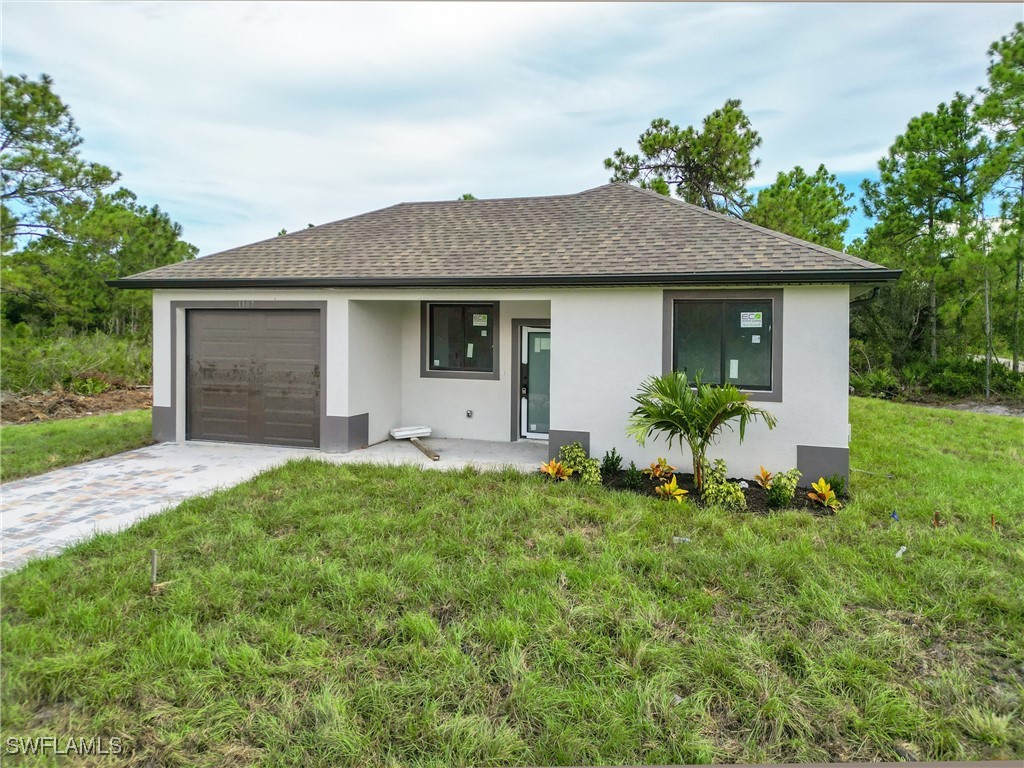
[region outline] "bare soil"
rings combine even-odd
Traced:
[[[746,513],[767,514],[778,511],[768,505],[767,492],[753,481],[740,478],[726,478],[732,482],[747,482],[748,486],[744,491],[747,504]],[[804,487],[797,487],[792,501],[786,509],[805,510],[815,515],[824,516],[833,515],[833,511],[811,501],[807,496],[811,489]],[[677,486],[687,491],[686,499],[698,504],[702,504],[701,493],[697,491],[692,473],[675,473]],[[657,497],[655,489],[660,483],[645,475],[643,479],[643,487],[635,492],[641,495]],[[620,471],[618,475],[604,481],[604,486],[622,491],[627,491],[624,485],[625,471]]]
[[[61,389],[48,392],[20,394],[4,393],[0,398],[0,424],[16,424],[72,418],[108,413],[115,413],[152,407],[152,389],[146,386],[113,387],[98,395],[81,395]]]
[[[1002,416],[1012,416],[1019,417],[1024,416],[1024,403],[1021,399],[995,395],[988,399],[981,399],[953,400],[936,396],[930,396],[922,393],[914,397],[899,401],[912,405],[940,408]]]

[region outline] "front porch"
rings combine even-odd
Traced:
[[[509,442],[434,437],[421,439],[422,444],[441,455],[440,461],[431,460],[407,440],[390,439],[361,449],[342,454],[316,453],[320,459],[334,463],[369,463],[413,465],[426,469],[460,469],[469,466],[482,470],[499,470],[510,468],[523,472],[535,472],[548,458],[548,442],[541,440],[524,440]]]

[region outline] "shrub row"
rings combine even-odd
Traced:
[[[912,397],[923,394],[930,394],[959,398],[985,394],[985,361],[969,359],[945,359],[931,362],[917,362],[905,366],[898,371],[886,367],[878,368],[863,374],[851,374],[850,383],[857,395],[881,397]],[[1016,373],[998,362],[993,362],[990,375],[990,389],[995,394],[1008,397],[1024,397],[1024,374]]]

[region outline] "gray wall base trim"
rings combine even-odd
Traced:
[[[808,487],[822,477],[826,477],[837,473],[849,479],[849,448],[797,445],[797,467],[802,474],[800,482],[802,486]]]
[[[369,441],[369,414],[365,413],[347,417],[337,416],[323,416],[321,423],[321,450],[331,452],[347,452],[366,447]]]
[[[586,431],[556,430],[550,430],[548,435],[549,455],[549,459],[557,458],[560,450],[564,446],[574,442],[580,442],[589,455],[590,449],[590,433]]]
[[[176,439],[176,424],[175,409],[171,406],[161,407],[153,406],[151,410],[152,428],[152,435],[154,440],[158,442],[174,442]]]

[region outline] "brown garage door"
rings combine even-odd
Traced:
[[[321,344],[320,314],[318,310],[278,310],[191,309],[187,311],[187,438],[191,439],[319,447]]]

